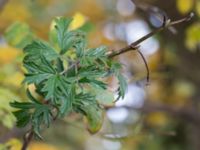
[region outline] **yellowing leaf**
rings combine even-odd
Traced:
[[[19,55],[19,52],[20,54],[19,50],[16,49],[8,46],[9,47],[0,47],[0,64],[4,64],[2,65],[10,63]]]
[[[100,130],[102,126],[103,122],[103,120],[104,116],[103,111],[102,109],[89,106],[87,109],[86,116],[86,118],[87,128],[90,133],[94,134]]]
[[[194,0],[177,0],[177,7],[180,13],[185,14],[192,10],[194,4]]]
[[[73,30],[78,28],[84,25],[85,21],[86,21],[86,17],[82,14],[78,12],[73,16],[73,20],[71,24],[70,25],[69,29]]]

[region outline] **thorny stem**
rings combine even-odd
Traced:
[[[140,44],[149,38],[165,29],[166,29],[173,26],[181,23],[190,21],[193,16],[193,13],[190,14],[190,15],[182,19],[174,21],[166,20],[164,18],[162,26],[154,30],[148,34],[144,36],[138,40],[129,45],[125,47],[115,51],[111,51],[107,53],[107,57],[112,58],[122,54],[133,50],[137,50],[140,55],[142,58],[145,64],[147,71],[147,82],[149,82],[149,68],[146,60],[142,53],[138,50]],[[22,147],[21,150],[27,150],[27,148],[31,141],[34,135],[34,132],[32,128],[31,131],[27,132],[24,137],[24,142]],[[67,69],[62,72],[61,73],[61,74],[65,74],[68,70],[76,66],[81,62],[79,61],[78,61],[73,64]],[[53,120],[56,120],[56,118],[53,118]]]

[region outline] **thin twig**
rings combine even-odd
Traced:
[[[137,50],[139,45],[140,44],[154,35],[162,31],[163,31],[163,30],[181,23],[190,21],[191,19],[194,15],[193,13],[190,13],[190,15],[184,18],[178,20],[172,21],[169,20],[163,21],[163,25],[161,27],[157,28],[151,32],[134,42],[127,46],[118,50],[110,52],[108,52],[107,56],[111,58],[115,57],[122,54],[130,51]]]
[[[193,13],[190,13],[190,15],[184,18],[177,20],[171,22],[170,20],[166,20],[166,19],[165,15],[163,18],[163,22],[162,26],[154,30],[141,38],[127,46],[116,51],[114,51],[108,52],[107,56],[110,58],[112,58],[122,54],[130,51],[137,50],[140,55],[142,58],[145,64],[145,65],[147,72],[147,77],[146,75],[147,81],[147,86],[149,83],[149,79],[150,73],[148,65],[146,60],[142,53],[138,50],[139,46],[139,44],[140,44],[154,35],[164,30],[164,29],[168,29],[168,28],[181,23],[190,21],[191,19],[194,15]]]
[[[24,142],[22,147],[21,150],[27,150],[27,148],[31,141],[34,135],[34,132],[32,128],[30,132],[25,134],[24,138]]]
[[[144,63],[147,71],[146,81],[147,79],[147,85],[149,85],[150,73],[149,69],[148,64],[144,56],[140,50],[137,50],[137,51],[140,55],[143,60]]]

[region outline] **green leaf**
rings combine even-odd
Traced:
[[[15,108],[24,109],[31,109],[35,107],[33,103],[25,102],[20,102],[14,101],[16,102],[11,102],[10,105]]]
[[[87,78],[86,77],[81,79],[80,78],[79,83],[87,83],[93,86],[94,87],[103,88],[101,89],[106,89],[107,88],[107,84],[101,81],[93,79]]]
[[[106,55],[107,47],[105,46],[99,46],[101,47],[89,49],[86,53],[85,55],[87,56],[96,58],[101,57],[105,57]]]
[[[86,118],[87,123],[87,127],[89,131],[90,132],[94,134],[95,133],[99,131],[102,125],[104,116],[103,114],[103,110],[102,109],[97,102],[97,99],[96,101],[95,96],[90,93],[81,93],[77,94],[73,103],[73,107],[76,112],[83,114]]]
[[[74,30],[75,31],[68,31],[68,28],[73,19],[69,18],[60,17],[60,18],[55,19],[57,33],[58,43],[61,50],[60,54],[63,54],[71,48],[76,47],[78,55],[80,55],[80,46],[76,45],[81,43],[81,45],[82,47],[84,42],[83,42],[85,38],[85,34],[83,32]]]
[[[65,40],[63,39],[65,39],[68,28],[73,19],[72,18],[68,18],[60,17],[58,18],[57,18],[54,20],[56,24],[55,27],[57,31],[57,36],[59,45],[62,51],[63,50],[65,49],[65,42],[64,44]]]
[[[65,114],[69,112],[72,110],[72,104],[75,98],[76,91],[75,90],[75,86],[73,85],[70,87],[69,88],[68,92],[66,96],[61,98],[62,102],[62,104],[60,108],[60,112],[61,116],[67,115]]]
[[[47,93],[45,97],[46,100],[52,99],[56,97],[57,91],[57,89],[59,85],[58,86],[59,82],[58,84],[59,80],[59,76],[58,75],[54,75],[54,76],[49,77],[47,81],[46,80],[45,85],[42,90],[42,91]]]
[[[7,42],[12,46],[22,49],[28,44],[31,43],[34,38],[34,36],[28,25],[24,23],[19,22],[15,22],[15,23],[8,27],[4,35]]]
[[[94,91],[96,95],[96,98],[99,103],[100,104],[106,106],[113,106],[114,104],[114,99],[115,101],[114,96],[115,95],[111,92],[107,90],[99,89],[95,89]]]
[[[29,72],[25,74],[26,79],[25,77],[24,83],[25,82],[27,82],[29,84],[34,83],[38,84],[44,80],[47,79],[53,75],[56,74],[56,69],[54,69],[52,65],[46,60],[46,58],[41,55],[40,58],[40,62],[41,63],[37,64],[34,62],[24,61],[24,65],[25,67],[28,71]]]
[[[24,49],[24,53],[26,54],[25,61],[34,61],[32,62],[37,61],[42,57],[40,56],[44,56],[47,61],[51,61],[56,59],[58,58],[58,54],[55,51],[48,43],[43,41],[37,40],[38,41],[33,41],[31,44],[27,45]]]
[[[59,107],[60,115],[62,115],[62,116],[67,113],[65,112],[70,112],[72,109],[72,104],[74,97],[76,93],[75,92],[75,87],[72,82],[69,85],[69,82],[65,80],[63,76],[57,75],[55,75],[51,77],[43,84],[45,84],[42,90],[42,92],[45,92],[45,99],[50,101],[56,104],[57,104],[61,105]]]
[[[89,106],[85,106],[84,111],[85,109],[86,116],[85,114],[87,121],[87,126],[88,130],[90,133],[94,134],[100,130],[102,126],[103,122],[104,114],[103,116],[103,111],[100,107],[96,107],[92,105],[87,105]]]
[[[25,127],[30,121],[31,117],[30,112],[29,114],[27,110],[19,110],[12,113],[14,114],[14,115],[17,119],[17,126],[20,127]]]
[[[86,47],[86,45],[87,45],[85,40],[83,38],[82,40],[80,39],[81,40],[74,45],[74,46],[76,50],[76,54],[78,58],[82,57],[84,55],[84,51]]]
[[[36,105],[36,108],[34,113],[33,114],[33,119],[35,120],[40,119],[41,116],[43,122],[44,122],[47,127],[49,127],[52,117],[51,118],[51,113],[50,108],[46,105]],[[39,122],[39,120],[37,121]],[[37,124],[39,125],[41,124]]]
[[[127,83],[125,78],[120,74],[117,76],[119,83],[118,94],[118,98],[117,98],[118,100],[121,96],[123,100],[123,98],[124,98],[127,87]]]
[[[91,65],[93,66],[83,67],[78,71],[78,75],[82,78],[86,78],[84,77],[88,78],[86,77],[93,78],[99,78],[103,77],[107,74],[107,70],[104,70],[104,68],[97,68],[97,66]]]

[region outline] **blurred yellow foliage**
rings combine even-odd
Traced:
[[[19,50],[12,47],[7,46],[5,47],[0,47],[0,65],[1,65],[4,64],[2,65],[10,63],[17,57],[20,52]]]
[[[51,145],[46,144],[38,142],[36,142],[32,143],[29,147],[29,150],[59,150],[57,149]]]
[[[9,23],[15,21],[23,21],[28,19],[31,15],[30,16],[30,11],[28,11],[28,9],[25,4],[21,3],[17,2],[19,1],[14,0],[10,0],[5,6],[3,10],[0,15],[1,21],[3,21],[7,23]]]
[[[196,4],[196,11],[199,17],[200,17],[200,1],[197,1]]]
[[[24,75],[22,73],[18,72],[14,73],[14,74],[9,76],[5,79],[6,83],[7,84],[12,85],[16,87],[20,87],[22,82],[24,78]]]
[[[74,14],[76,15],[73,16],[73,20],[72,23],[71,23],[69,28],[72,30],[76,29],[82,26],[82,24],[83,26],[86,20],[86,17],[82,14],[78,12]]]
[[[12,139],[11,139],[7,142],[4,144],[3,145],[3,149],[7,149],[8,148],[10,150],[21,150],[22,146],[22,142],[19,140],[14,138]],[[57,149],[51,145],[43,143],[37,142],[33,142],[33,144],[32,142],[28,148],[28,150],[59,150]]]
[[[192,10],[194,2],[194,0],[177,0],[177,7],[180,13],[185,14]]]
[[[9,147],[9,150],[21,150],[22,144],[18,139],[11,139],[4,145],[7,147]]]
[[[77,6],[77,10],[79,10],[81,12],[85,15],[89,17],[89,18],[93,21],[91,22],[96,21],[103,18],[104,16],[105,18],[104,13],[105,11],[103,7],[102,6],[102,5],[97,4],[100,3],[94,0],[83,0],[85,1],[80,1],[80,4],[79,2]],[[86,6],[88,7],[83,7],[83,5]]]
[[[195,51],[197,46],[200,42],[200,23],[196,23],[192,24],[188,29],[187,27],[186,34],[186,45],[189,49],[189,50],[193,52]]]
[[[169,119],[165,113],[161,112],[153,112],[155,113],[148,114],[147,118],[146,122],[147,120],[147,123],[153,126],[162,127],[166,125],[168,123]]]

